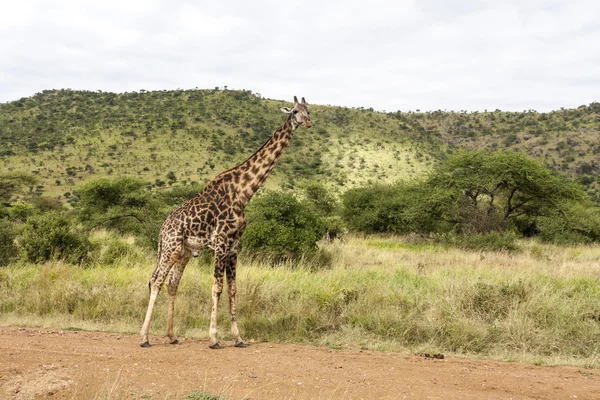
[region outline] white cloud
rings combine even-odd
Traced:
[[[509,0],[502,2],[474,0],[432,0],[316,2],[246,1],[220,2],[171,0],[47,1],[22,0],[0,4],[0,101],[9,101],[47,89],[65,87],[81,89],[121,91],[225,86],[250,89],[267,97],[289,100],[293,95],[305,96],[309,102],[386,109],[465,109],[548,110],[600,101],[600,3],[592,0],[556,1],[530,0]]]

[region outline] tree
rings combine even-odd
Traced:
[[[172,171],[170,171],[166,176],[168,183],[171,187],[177,180],[177,178],[174,172]]]
[[[301,186],[306,200],[313,204],[313,205],[318,212],[324,216],[334,214],[339,207],[339,203],[337,199],[324,184],[314,181],[310,181]]]
[[[0,201],[10,201],[13,196],[21,191],[24,186],[32,186],[38,183],[39,179],[35,176],[30,174],[19,172],[12,173],[4,173],[0,174]]]
[[[581,186],[568,178],[556,174],[537,160],[519,153],[475,151],[458,153],[450,157],[432,172],[425,181],[410,183],[400,182],[393,185],[380,185],[348,190],[343,196],[343,216],[350,229],[368,233],[387,232],[391,233],[430,232],[442,233],[452,231],[463,233],[478,233],[501,232],[514,225],[523,233],[537,233],[536,221],[540,218],[564,215],[575,204],[585,202],[586,196]]]
[[[91,229],[101,226],[108,228],[112,228],[122,231],[136,231],[144,220],[151,202],[150,194],[145,190],[147,183],[138,179],[125,177],[117,178],[101,178],[86,183],[80,188],[73,192],[79,199],[77,206],[80,212],[80,219]]]
[[[571,201],[583,201],[586,196],[580,185],[566,177],[557,175],[538,160],[522,154],[508,151],[502,152],[474,151],[472,152],[461,152],[452,156],[431,174],[426,184],[432,188],[444,188],[461,194],[461,200],[465,201],[465,206],[470,205],[470,209],[479,212],[483,211],[489,215],[495,214],[503,221],[514,220],[522,216],[529,217],[548,216],[565,211]],[[458,211],[457,222],[464,219]]]
[[[342,216],[349,229],[366,233],[391,233],[404,234],[412,232],[425,233],[446,231],[450,229],[449,213],[456,200],[455,194],[443,188],[429,187],[423,182],[411,183],[399,182],[395,184],[374,185],[367,187],[350,189],[343,194],[342,199],[343,203]]]

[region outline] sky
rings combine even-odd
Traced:
[[[267,98],[292,101],[294,95],[305,97],[309,103],[371,108],[381,111],[436,110],[466,110],[547,111],[578,106],[600,100],[600,0],[412,0],[278,1],[84,0],[0,0],[0,102],[12,101],[49,89],[69,88],[82,90],[124,92],[128,91],[225,87],[250,90]]]

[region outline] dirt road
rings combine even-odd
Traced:
[[[120,334],[7,327],[0,327],[0,399],[62,398],[73,399],[99,398],[106,399],[177,399],[203,392],[225,395],[227,399],[487,399],[600,399],[600,370],[584,370],[566,367],[541,367],[524,364],[447,358],[440,360],[406,354],[332,350],[308,346],[255,343],[244,349],[233,348],[228,342],[221,351],[208,349],[206,340],[184,339],[180,345],[169,345],[164,337],[151,337],[153,348],[139,348],[137,336]]]

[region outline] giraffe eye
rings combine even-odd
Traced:
[[[294,109],[293,112],[295,114],[299,113],[298,112],[298,110]]]

